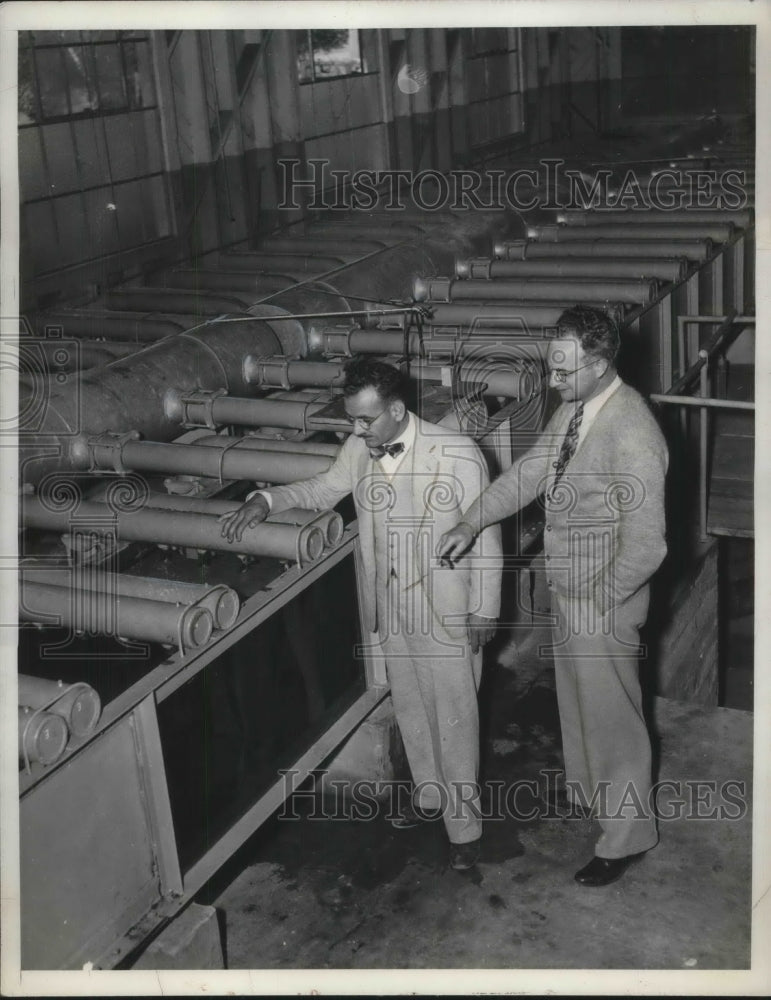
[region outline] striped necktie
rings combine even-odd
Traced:
[[[581,423],[583,415],[583,402],[579,401],[574,414],[570,421],[562,444],[557,462],[554,464],[555,476],[551,487],[552,489],[557,485],[564,474],[566,466],[576,451]]]

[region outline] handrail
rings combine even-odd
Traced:
[[[667,394],[650,394],[649,399],[654,402],[659,403],[714,408],[741,410],[754,412],[755,406],[754,402],[750,402],[735,400],[684,396],[680,395],[675,396]]]
[[[719,348],[728,345],[741,331],[742,327],[736,323],[736,331],[729,337],[730,332],[735,325],[737,311],[734,309],[729,312],[727,316],[706,346],[699,350],[698,358],[686,371],[682,376],[675,381],[668,391],[666,395],[677,395],[693,381],[707,362]]]

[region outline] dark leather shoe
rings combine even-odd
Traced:
[[[642,852],[615,859],[604,858],[596,856],[583,868],[575,874],[575,880],[580,884],[587,887],[599,887],[607,885],[619,879],[630,865],[635,861],[643,857],[646,852]]]
[[[400,810],[400,814],[390,819],[390,822],[393,828],[399,830],[404,830],[416,827],[420,824],[438,819],[441,814],[440,810],[429,811],[420,809],[410,805],[406,805]]]
[[[556,791],[552,790],[546,795],[542,797],[542,802],[547,808],[550,814],[557,814],[565,818],[572,818],[591,819],[592,815],[590,811],[586,809],[580,804],[569,799],[564,789],[557,789]]]
[[[450,865],[455,870],[467,870],[472,868],[477,863],[480,853],[481,837],[475,840],[465,843],[458,844],[454,843],[450,843]]]

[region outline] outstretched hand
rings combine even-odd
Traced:
[[[439,540],[436,549],[436,554],[442,565],[452,566],[474,542],[475,534],[472,528],[468,523],[461,521],[453,528],[443,534]]]
[[[244,530],[264,521],[271,511],[265,498],[258,494],[247,501],[238,508],[219,516],[218,520],[221,524],[221,534],[231,542],[240,540]]]

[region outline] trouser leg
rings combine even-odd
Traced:
[[[560,600],[557,605],[561,628],[561,641],[555,642],[554,654],[568,779],[580,781],[587,800],[599,804],[602,834],[595,847],[599,857],[616,858],[646,850],[655,845],[658,839],[650,802],[651,784],[651,753],[650,740],[643,714],[638,661],[635,651],[639,641],[639,625],[644,621],[648,594],[642,592],[606,619],[600,619],[592,635],[585,620],[585,609],[577,609]]]
[[[410,640],[400,637],[389,637],[386,650],[395,711],[414,781],[418,787],[424,784],[418,805],[428,808],[437,804],[444,806],[443,818],[450,842],[463,843],[475,840],[481,835],[478,788],[479,748],[479,727],[477,689],[481,668],[481,653],[472,658],[467,644],[456,646],[447,656],[435,656],[436,648],[414,637]]]

